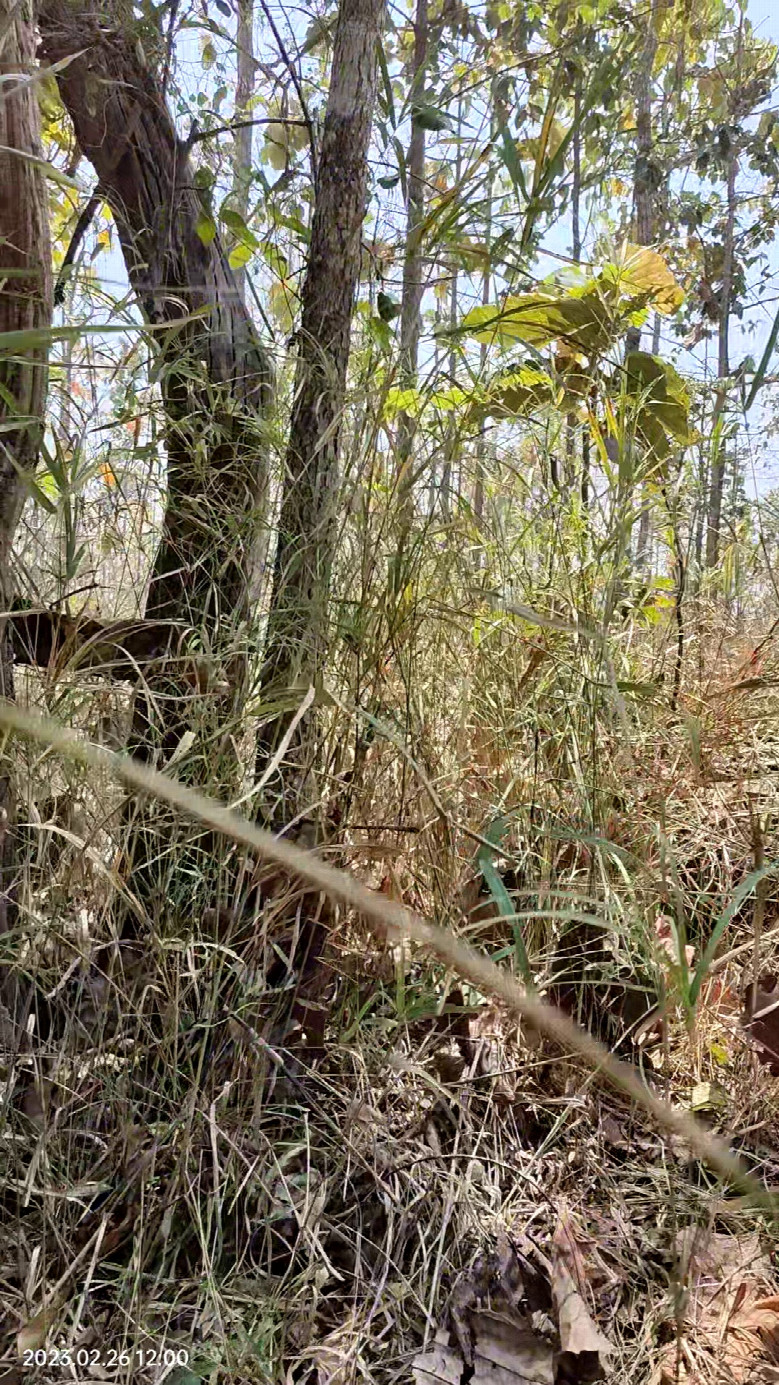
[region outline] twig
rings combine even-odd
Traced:
[[[61,305],[64,300],[67,281],[69,271],[79,251],[81,244],[103,198],[103,196],[98,183],[80,214],[57,277],[54,289],[53,299],[55,306]]]
[[[262,118],[239,120],[206,130],[195,128],[190,134],[186,142],[189,150],[195,145],[212,137],[244,128],[276,124],[309,129],[309,122],[304,119],[295,119],[280,117],[262,117]]]
[[[296,92],[309,136],[313,181],[316,187],[318,171],[318,158],[314,127],[308,109],[300,78],[289,56],[285,45],[266,0],[260,0],[260,4],[278,48],[279,53],[288,71]]]

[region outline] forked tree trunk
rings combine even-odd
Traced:
[[[97,171],[99,191],[114,217],[130,280],[148,324],[161,328],[192,316],[192,320],[156,335],[159,377],[167,419],[168,494],[162,535],[145,612],[149,618],[182,622],[203,636],[223,667],[234,696],[240,696],[246,675],[250,574],[266,494],[266,464],[261,422],[270,380],[269,365],[212,225],[205,221],[188,148],[177,137],[157,73],[146,62],[129,7],[68,0],[43,0],[40,17],[43,59],[54,62],[70,59],[56,77],[81,150]],[[181,707],[157,727],[164,750],[172,750],[181,729]]]
[[[366,213],[367,159],[377,86],[377,55],[387,0],[341,0],[335,35],[330,83],[320,154],[307,270],[303,289],[294,400],[286,464],[262,684],[264,699],[286,698],[290,707],[262,730],[258,752],[260,775],[292,726],[296,708],[323,673],[328,641],[328,610],[337,503],[339,439],[345,396],[352,316],[361,258],[361,230]],[[298,721],[281,775],[280,792],[270,815],[285,826],[310,808],[315,798],[309,783],[316,752],[313,714],[307,713]]]
[[[35,68],[34,18],[30,0],[0,0],[0,73],[4,78],[0,91],[0,426],[0,688],[0,696],[14,698],[13,661],[8,623],[1,614],[9,612],[13,597],[12,541],[25,496],[24,477],[35,469],[42,430],[46,391],[46,341],[4,340],[6,333],[44,333],[51,321],[51,256],[46,185],[41,165],[31,161],[41,158],[39,111],[35,87],[24,80]],[[13,767],[6,752],[0,762],[0,932],[6,933],[14,921],[14,893],[17,867],[14,826]]]
[[[177,137],[158,73],[143,52],[130,5],[123,0],[43,0],[39,22],[43,60],[67,63],[57,73],[58,88],[73,124],[78,145],[97,171],[99,196],[111,207],[131,284],[147,322],[158,330],[156,369],[166,415],[167,495],[162,531],[146,605],[147,618],[178,624],[180,633],[136,693],[131,748],[138,757],[166,762],[177,750],[176,773],[233,795],[240,782],[241,768],[237,747],[251,664],[253,571],[258,550],[267,488],[263,419],[270,379],[270,368],[211,220],[196,188],[189,147]],[[173,835],[175,817],[160,806],[129,798],[125,810],[125,857],[135,895],[150,920],[199,910],[224,878],[220,864],[224,848],[205,833],[183,842]],[[207,652],[214,666],[210,691],[192,685],[182,641]]]

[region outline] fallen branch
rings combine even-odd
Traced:
[[[88,617],[75,617],[45,608],[13,611],[7,619],[16,664],[45,668],[51,675],[86,670],[110,679],[137,683],[144,680],[151,665],[163,660],[168,664],[177,659],[181,661],[176,673],[202,692],[220,690],[223,680],[202,653],[188,653],[186,649],[187,626],[167,620],[131,620],[104,622]]]

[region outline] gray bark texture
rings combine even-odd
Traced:
[[[726,216],[722,278],[719,299],[718,354],[718,378],[712,420],[712,434],[715,434],[726,405],[729,373],[729,331],[733,277],[736,204],[736,185],[739,162],[737,148],[732,145],[729,152],[727,169]],[[706,545],[706,566],[710,569],[715,568],[719,560],[723,495],[726,461],[726,451],[723,439],[719,436],[715,455],[712,459],[708,503]]]
[[[4,345],[2,338],[8,332],[39,332],[50,326],[52,309],[51,256],[46,185],[42,168],[30,160],[42,158],[39,111],[35,87],[24,79],[35,72],[34,17],[30,0],[0,0],[0,74],[14,77],[0,86],[0,424],[0,577],[0,613],[9,612],[13,598],[12,543],[25,495],[24,477],[35,469],[42,432],[46,392],[46,344],[18,342],[16,346]],[[16,867],[13,788],[13,767],[6,752],[0,761],[0,933],[12,926]],[[13,659],[8,621],[0,616],[0,696],[13,699]]]
[[[131,5],[119,0],[42,0],[39,23],[43,61],[69,60],[56,77],[80,150],[97,171],[99,195],[111,208],[133,290],[146,320],[155,330],[156,366],[166,417],[167,495],[163,526],[144,614],[150,620],[183,630],[137,688],[130,748],[140,758],[166,763],[190,730],[196,737],[175,767],[179,774],[233,793],[241,773],[234,732],[245,703],[251,669],[254,572],[261,543],[267,488],[267,451],[262,434],[272,371],[195,181],[190,148],[178,138],[164,97],[160,34],[143,35],[152,56],[147,57]],[[218,872],[221,849],[207,833],[192,845],[191,861],[183,844],[167,849],[174,818],[162,808],[130,798],[125,806],[125,867],[146,916],[153,919],[193,907],[193,881],[210,894],[209,871]],[[189,644],[207,652],[217,668],[210,691],[192,686]]]
[[[421,309],[424,290],[423,276],[422,231],[425,214],[425,172],[426,138],[424,125],[413,115],[414,108],[424,103],[425,75],[427,66],[429,33],[428,0],[417,0],[414,28],[414,43],[411,80],[412,128],[406,159],[407,183],[407,218],[400,321],[400,367],[402,388],[412,388],[416,385],[421,324]],[[399,419],[398,440],[399,461],[402,474],[399,484],[400,509],[404,513],[412,508],[411,457],[415,424],[411,416],[404,413]]]
[[[337,502],[339,437],[345,399],[352,316],[361,258],[361,231],[366,212],[368,152],[377,88],[377,49],[385,17],[386,0],[342,0],[337,22],[329,90],[318,169],[309,256],[303,289],[293,410],[287,454],[262,686],[269,699],[280,696],[300,699],[322,674],[328,645],[328,612]],[[289,748],[279,813],[287,822],[302,811],[312,754],[311,717],[299,722],[294,745]],[[260,738],[257,767],[261,772],[291,723],[292,711],[266,727]]]
[[[167,417],[168,496],[163,533],[146,606],[149,618],[186,622],[207,633],[213,647],[231,636],[248,616],[249,576],[266,493],[266,460],[262,440],[262,413],[268,397],[270,367],[218,239],[201,236],[204,207],[194,183],[189,149],[177,137],[157,73],[145,58],[129,9],[65,0],[43,0],[39,18],[43,60],[73,59],[57,75],[60,93],[72,121],[79,147],[97,171],[99,192],[112,210],[131,283],[148,323],[159,327],[195,313],[198,319],[156,336],[160,380]]]
[[[237,0],[235,121],[249,122],[251,112],[251,99],[254,93],[255,75],[255,64],[253,40],[254,0]],[[234,207],[246,221],[249,203],[249,193],[252,169],[253,128],[250,123],[244,123],[234,130],[234,144],[232,198]],[[236,284],[243,299],[246,300],[246,270],[241,268],[235,271]]]
[[[657,25],[657,0],[653,0],[647,17],[643,51],[636,78],[636,164],[634,188],[634,238],[637,245],[648,246],[652,244],[655,232],[655,205],[656,191],[654,183],[652,110],[653,96],[653,71],[658,48]],[[626,352],[640,349],[641,327],[630,327],[627,333]]]

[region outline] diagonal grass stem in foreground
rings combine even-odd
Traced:
[[[603,1044],[562,1013],[526,992],[514,977],[445,929],[430,923],[407,908],[360,883],[347,872],[327,864],[320,857],[262,829],[223,804],[123,754],[98,747],[53,722],[0,699],[0,725],[89,768],[106,771],[133,790],[167,803],[189,817],[241,844],[362,915],[378,935],[394,942],[409,939],[482,992],[497,998],[540,1033],[576,1055],[647,1112],[657,1127],[681,1138],[695,1155],[704,1160],[724,1179],[740,1187],[755,1202],[773,1215],[775,1203],[770,1192],[759,1184],[725,1142],[705,1128],[693,1115],[655,1096],[632,1067],[615,1057]]]

